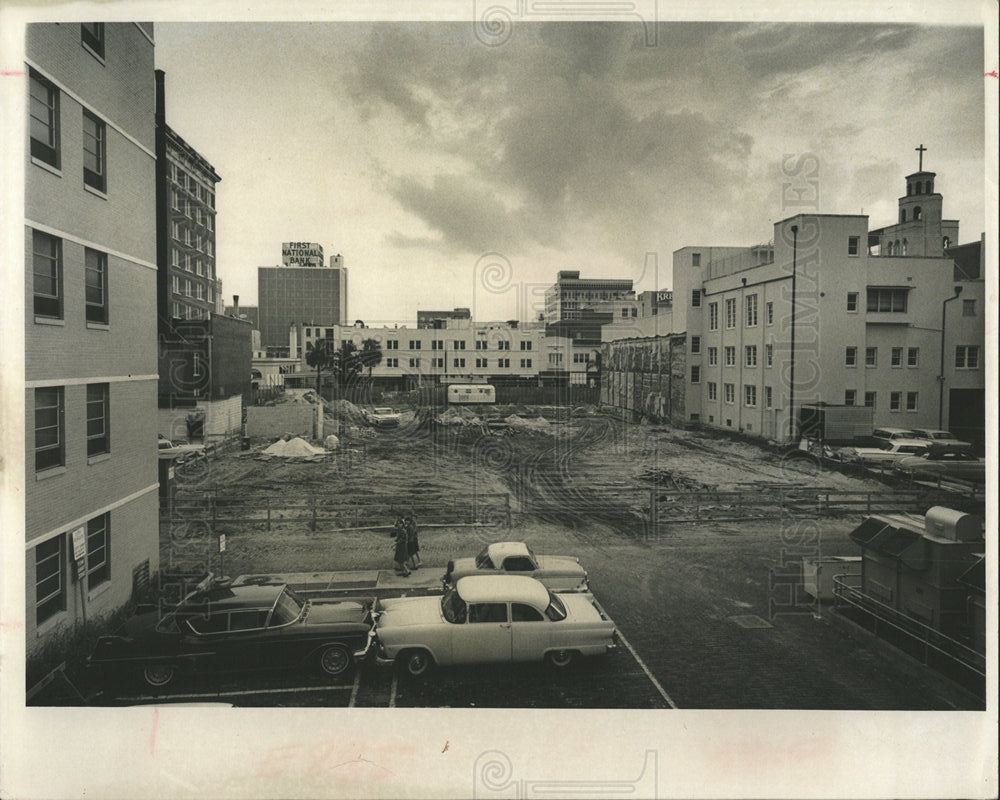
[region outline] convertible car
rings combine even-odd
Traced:
[[[315,669],[329,676],[341,675],[368,652],[373,638],[373,599],[303,599],[285,585],[239,584],[239,580],[219,582],[210,575],[175,607],[140,606],[116,635],[101,636],[87,662],[92,674],[101,677],[126,674],[141,675],[149,685],[159,687],[170,683],[178,673],[277,668]]]
[[[462,578],[474,575],[492,575],[511,573],[535,578],[554,592],[588,591],[588,574],[576,557],[536,555],[528,545],[522,542],[498,542],[486,546],[475,558],[467,557],[449,561],[443,580],[446,589]]]
[[[529,576],[464,576],[441,597],[410,597],[382,601],[376,624],[376,658],[379,664],[396,664],[412,676],[421,676],[432,666],[541,661],[545,660],[555,668],[565,668],[579,656],[599,655],[614,649],[615,626],[594,603],[592,596],[582,593],[556,594]]]

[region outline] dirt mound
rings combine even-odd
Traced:
[[[480,418],[468,409],[462,409],[451,407],[435,418],[435,422],[440,425],[464,425],[462,426],[482,424]]]
[[[299,436],[288,440],[279,439],[263,451],[261,455],[266,458],[276,457],[288,459],[315,459],[320,458],[327,453],[326,449],[313,446]]]
[[[546,431],[550,428],[550,424],[548,420],[541,416],[534,418],[526,418],[515,414],[510,415],[503,420],[509,425],[514,428],[532,430],[541,430]]]
[[[325,415],[337,419],[341,419],[349,423],[356,425],[364,425],[364,417],[361,409],[356,405],[345,399],[339,399],[323,403]]]

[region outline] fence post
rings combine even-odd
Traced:
[[[866,494],[866,514],[869,515],[871,514],[871,494],[870,492]]]
[[[266,506],[266,529],[269,533],[271,530],[271,512],[270,497],[265,498]]]
[[[314,495],[310,499],[311,512],[311,516],[310,531],[316,531],[317,514],[316,499]]]
[[[511,515],[510,494],[506,492],[504,496],[505,504],[505,511],[506,527],[509,529],[512,523]]]

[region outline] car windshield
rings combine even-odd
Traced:
[[[278,626],[290,623],[294,621],[298,618],[302,611],[304,604],[293,592],[286,587],[279,595],[275,602],[271,616],[270,623],[270,627]]]
[[[488,548],[484,549],[476,556],[475,562],[477,569],[494,569],[495,567],[489,555]]]
[[[930,438],[938,440],[949,439],[953,438],[949,432],[939,431],[933,431]]]
[[[441,602],[442,612],[444,617],[447,622],[457,624],[464,624],[467,611],[465,602],[458,594],[457,590],[453,588],[444,595]]]
[[[894,449],[894,445],[891,442],[887,441],[880,445],[879,444],[879,449],[886,451],[891,451]]]
[[[559,621],[566,618],[567,612],[564,604],[553,592],[549,591],[549,604],[545,612],[549,619],[555,621]]]

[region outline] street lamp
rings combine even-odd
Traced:
[[[942,302],[942,316],[941,333],[940,356],[940,363],[938,379],[939,385],[939,413],[938,428],[943,430],[943,404],[945,376],[944,377],[945,347],[946,309],[948,303],[958,298],[962,291],[963,286],[954,286],[954,295],[946,299]]]

